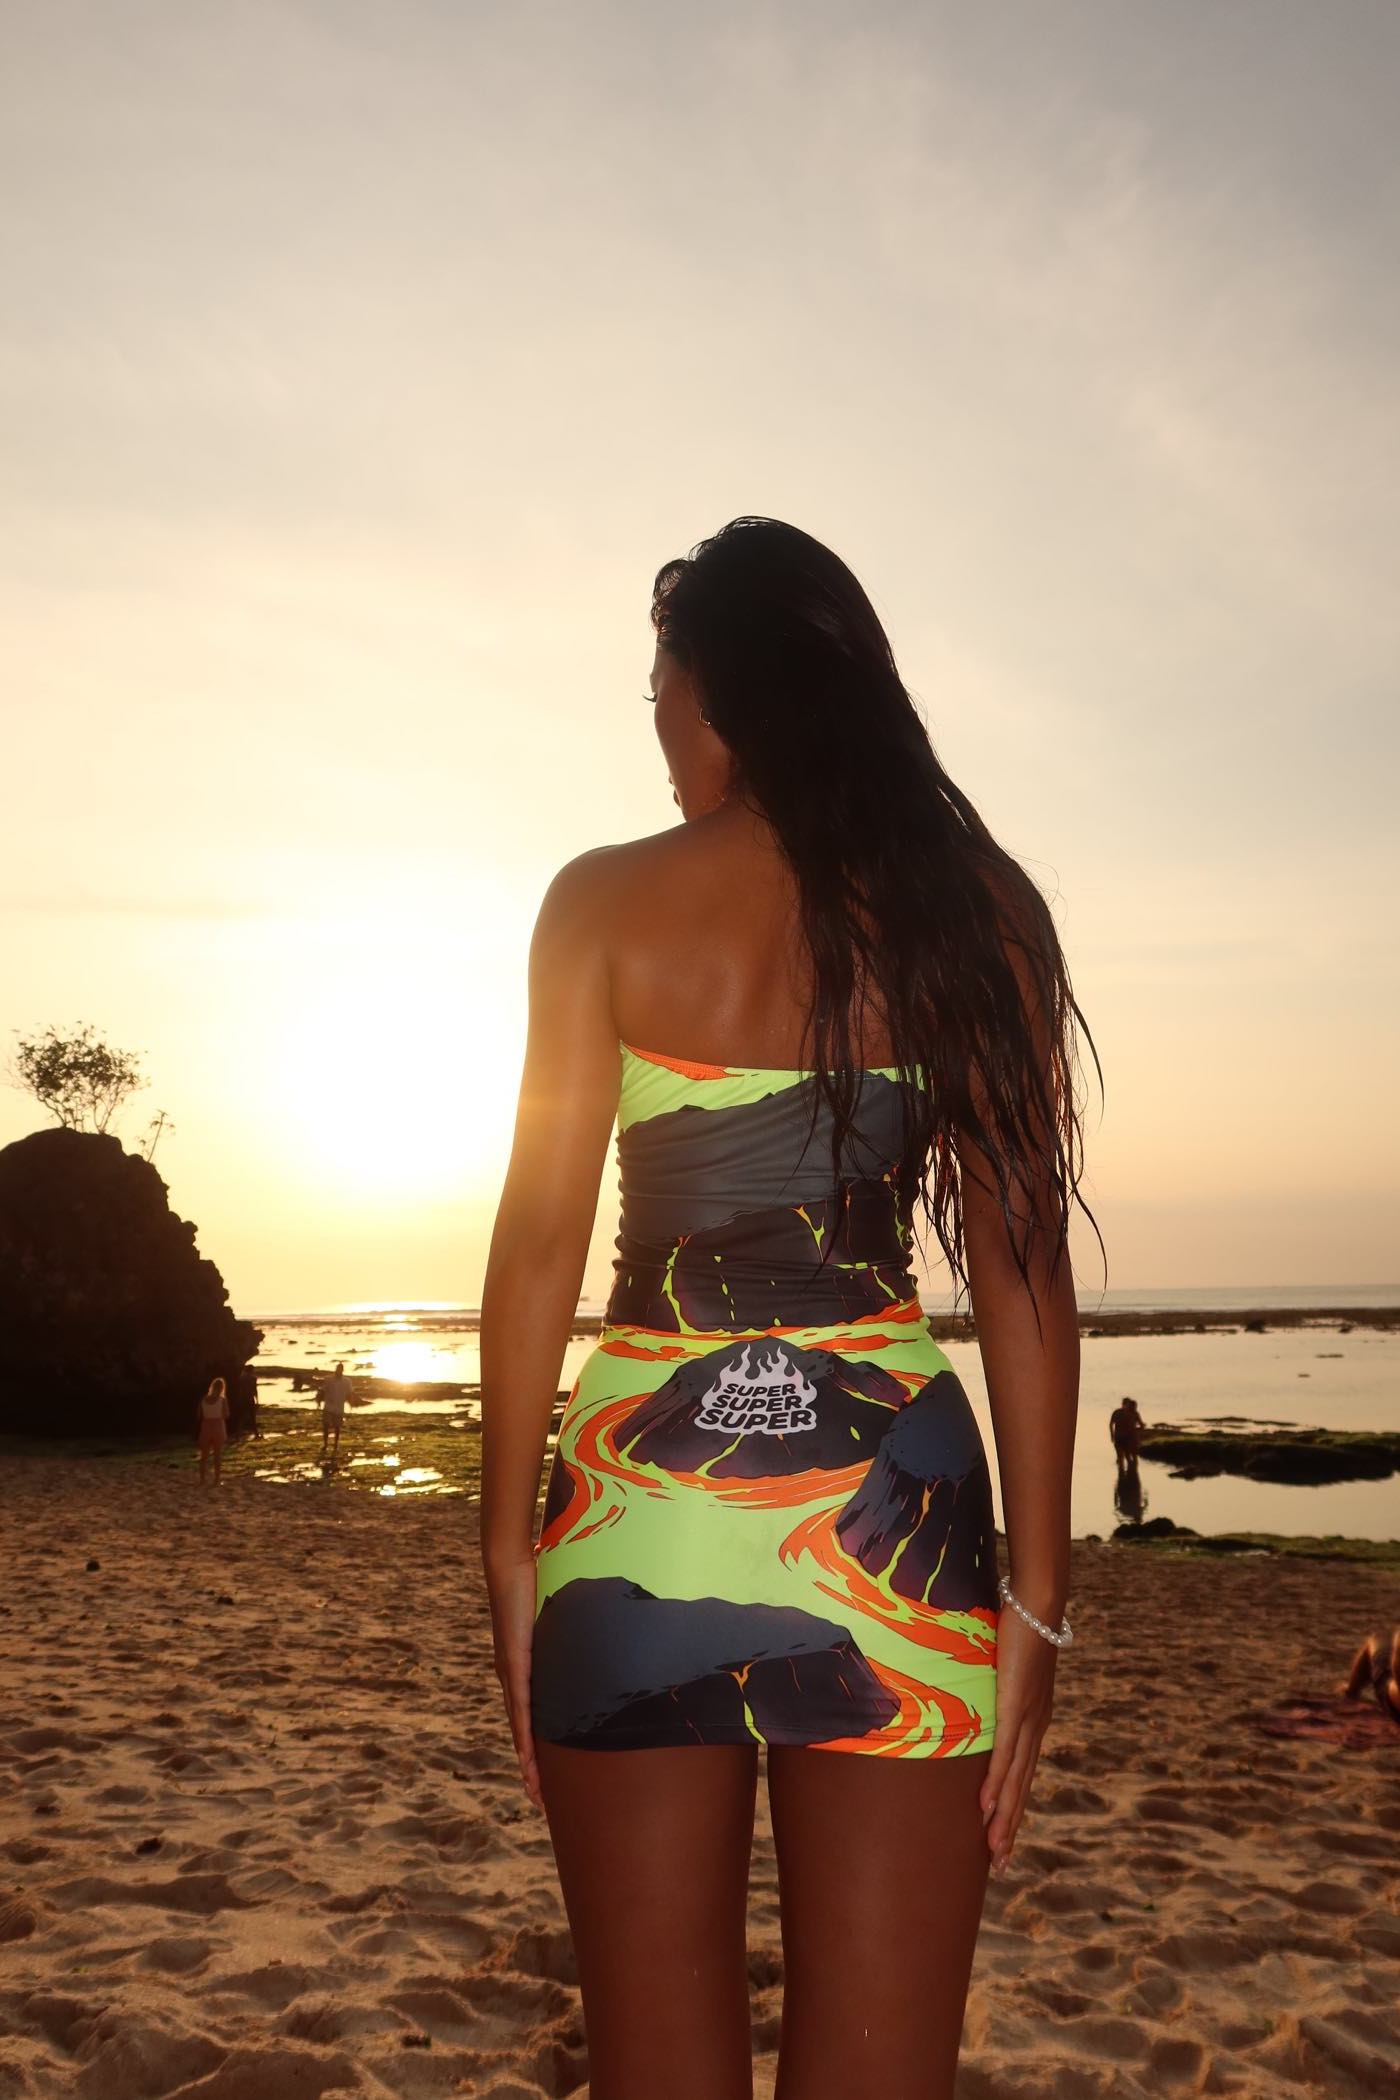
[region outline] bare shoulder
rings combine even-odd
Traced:
[[[566,862],[552,877],[539,908],[532,944],[537,953],[546,952],[580,958],[588,952],[603,947],[623,901],[644,873],[637,851],[644,841],[595,847]]]
[[[670,871],[684,865],[695,849],[687,835],[692,827],[680,825],[637,839],[593,848],[565,863],[551,880],[541,910],[542,925],[546,919],[564,929],[578,930],[589,923],[606,924],[622,901],[637,894],[637,886],[663,877]]]
[[[540,922],[565,921],[587,911],[611,887],[613,861],[620,850],[617,846],[602,846],[585,851],[562,865],[548,883],[540,909]]]

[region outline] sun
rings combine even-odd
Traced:
[[[346,1200],[430,1200],[450,1197],[502,1178],[508,1155],[523,1039],[523,995],[503,995],[500,976],[461,939],[420,926],[359,924],[355,928],[353,969],[339,942],[304,960],[298,993],[278,1034],[270,1077],[285,1164]]]

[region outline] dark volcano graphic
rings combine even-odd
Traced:
[[[632,1748],[641,1737],[657,1743],[743,1740],[749,1732],[745,1709],[767,1743],[808,1744],[873,1733],[888,1725],[899,1712],[899,1699],[883,1685],[845,1628],[797,1609],[706,1598],[690,1601],[659,1598],[623,1578],[575,1579],[546,1599],[536,1623],[532,1661],[532,1723],[541,1739],[594,1748]]]
[[[556,1519],[564,1514],[572,1498],[574,1487],[566,1461],[556,1444],[549,1470],[542,1520],[541,1533],[547,1532]]]
[[[885,1576],[896,1594],[944,1610],[998,1609],[997,1572],[990,1477],[979,1429],[964,1389],[954,1373],[943,1370],[894,1418],[862,1483],[839,1514],[834,1530],[843,1549],[872,1576]]]
[[[901,1237],[899,1201],[891,1179],[861,1178],[847,1183],[842,1200],[812,1197],[805,1203],[743,1212],[669,1242],[651,1244],[621,1236],[608,1318],[678,1332],[682,1321],[699,1330],[838,1324],[884,1310],[913,1294],[908,1254]]]
[[[715,1479],[773,1478],[810,1470],[837,1470],[872,1457],[907,1395],[897,1380],[874,1363],[845,1360],[834,1352],[804,1350],[779,1337],[764,1337],[709,1351],[685,1364],[635,1410],[615,1441],[624,1458],[675,1472],[693,1473],[709,1461],[707,1477]]]

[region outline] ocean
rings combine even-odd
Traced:
[[[1107,1420],[1121,1399],[1131,1394],[1150,1426],[1286,1426],[1360,1430],[1400,1429],[1400,1330],[1352,1324],[1347,1314],[1361,1309],[1400,1309],[1400,1286],[1374,1285],[1108,1292],[1080,1300],[1085,1319],[1111,1314],[1246,1314],[1324,1310],[1330,1317],[1256,1333],[1226,1324],[1202,1333],[1110,1333],[1084,1336],[1072,1506],[1073,1535],[1108,1536],[1123,1517],[1164,1517],[1204,1532],[1245,1530],[1387,1539],[1400,1537],[1400,1480],[1294,1486],[1234,1478],[1178,1480],[1161,1463],[1142,1462],[1140,1504],[1122,1505]],[[265,1331],[257,1365],[266,1399],[313,1408],[311,1390],[293,1391],[294,1374],[310,1379],[342,1359],[352,1376],[400,1382],[419,1388],[413,1399],[389,1396],[358,1401],[355,1418],[392,1414],[478,1423],[480,1366],[477,1307],[401,1301],[249,1315]],[[943,1345],[973,1404],[990,1458],[998,1525],[1003,1524],[995,1456],[995,1433],[976,1342],[950,1341]],[[569,1386],[593,1343],[590,1335],[570,1342],[559,1382]],[[602,1307],[584,1303],[579,1312],[596,1318]],[[930,1294],[929,1312],[944,1310]]]

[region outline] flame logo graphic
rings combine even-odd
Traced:
[[[817,1388],[792,1362],[781,1344],[768,1349],[755,1345],[745,1345],[737,1359],[724,1366],[702,1397],[694,1426],[731,1435],[763,1434],[782,1435],[816,1427]]]

